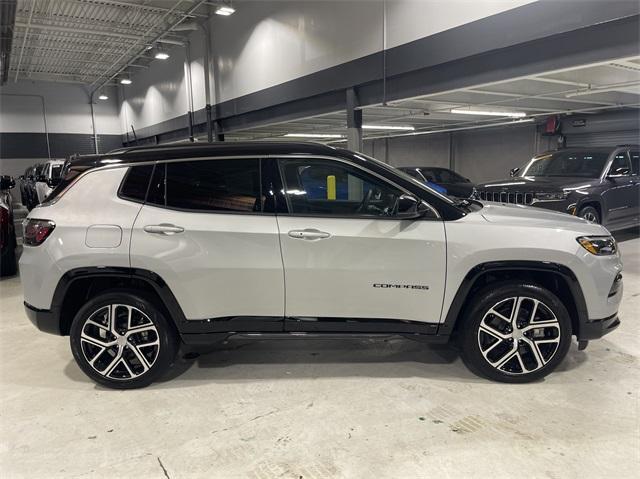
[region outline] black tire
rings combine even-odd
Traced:
[[[88,302],[79,310],[73,321],[70,332],[70,342],[73,355],[77,363],[84,373],[96,382],[104,386],[117,389],[130,389],[146,387],[169,371],[174,362],[178,349],[178,337],[174,326],[153,301],[137,292],[122,290],[115,290],[101,294]],[[81,338],[83,332],[93,340],[97,339],[104,342],[123,341],[100,351],[102,347]],[[126,323],[134,321],[138,324],[123,335],[119,334],[127,328]],[[112,311],[117,319],[112,323],[103,315],[110,315]],[[123,316],[129,310],[133,311],[131,320],[127,321]],[[86,323],[90,319],[104,325],[104,327],[97,327],[92,323]],[[102,373],[97,370],[105,363],[107,364]],[[154,346],[146,344],[158,342],[157,351]],[[149,330],[136,333],[136,328]],[[90,364],[90,358],[94,360],[96,368]],[[113,310],[109,305],[119,305]],[[112,324],[115,334],[109,330]],[[121,355],[116,362],[116,355]],[[141,352],[145,358],[139,357]],[[116,364],[110,368],[114,360]]]
[[[591,206],[588,206],[581,208],[578,214],[579,217],[586,219],[592,223],[597,224],[601,224],[601,219],[600,214],[597,209]]]
[[[5,253],[0,256],[0,277],[13,276],[17,274],[16,244],[15,234],[11,232],[11,237],[7,246]]]
[[[566,308],[557,296],[541,286],[521,282],[493,284],[478,292],[472,299],[465,311],[460,335],[462,359],[470,370],[480,376],[496,381],[510,383],[524,383],[539,380],[552,372],[565,357],[570,346],[572,330],[570,317]],[[518,321],[510,323],[491,311],[493,307],[495,311],[511,317],[518,310]],[[504,339],[492,335],[498,332]],[[533,313],[534,320],[533,327],[530,322]],[[549,326],[535,327],[542,323]],[[527,327],[535,328],[527,331]]]

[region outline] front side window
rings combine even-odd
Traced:
[[[610,167],[609,172],[609,176],[622,176],[629,175],[631,171],[631,166],[626,152],[619,152],[614,158]]]
[[[230,159],[228,160],[205,160],[163,163],[158,164],[153,176],[147,202],[176,209],[228,212],[261,212],[263,207],[263,198],[261,194],[260,173],[260,159]]]
[[[596,178],[600,177],[609,155],[604,152],[582,151],[561,151],[534,157],[531,161],[518,176],[561,177],[575,177]]]
[[[369,216],[392,217],[397,214],[398,198],[404,194],[401,190],[358,168],[338,161],[318,159],[281,159],[281,167],[291,214],[339,216]]]
[[[640,175],[640,152],[636,150],[631,150],[630,153],[630,157],[632,169],[632,174],[635,175]]]

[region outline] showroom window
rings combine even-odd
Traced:
[[[153,165],[143,165],[130,167],[123,181],[120,191],[120,197],[140,202],[144,202],[149,182],[153,169]]]
[[[149,203],[178,209],[229,212],[262,212],[260,176],[260,159],[230,159],[228,160],[206,160],[159,164],[154,173],[148,198]]]
[[[280,161],[290,210],[294,214],[326,215],[335,216],[373,216],[386,217],[393,216],[398,199],[404,192],[355,167],[336,161],[327,160],[287,159]]]

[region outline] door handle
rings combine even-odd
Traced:
[[[148,233],[156,234],[171,235],[184,232],[184,228],[170,224],[161,224],[157,225],[150,225],[144,226],[143,230]]]
[[[297,239],[316,240],[329,238],[331,236],[330,233],[325,232],[315,229],[306,229],[302,230],[292,230],[288,232],[288,236],[292,238]]]

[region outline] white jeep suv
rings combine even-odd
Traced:
[[[24,252],[20,261],[27,315],[40,330],[70,336],[72,353],[82,370],[97,382],[117,389],[148,386],[171,366],[180,346],[212,344],[233,335],[397,335],[432,342],[457,341],[465,364],[481,376],[504,382],[523,382],[540,379],[562,362],[574,335],[582,348],[619,325],[617,314],[622,294],[622,265],[615,241],[604,227],[571,216],[523,206],[474,201],[454,202],[394,168],[358,153],[311,143],[273,143],[269,142],[133,148],[71,159],[66,165],[62,181],[44,204],[31,211],[25,226]]]

